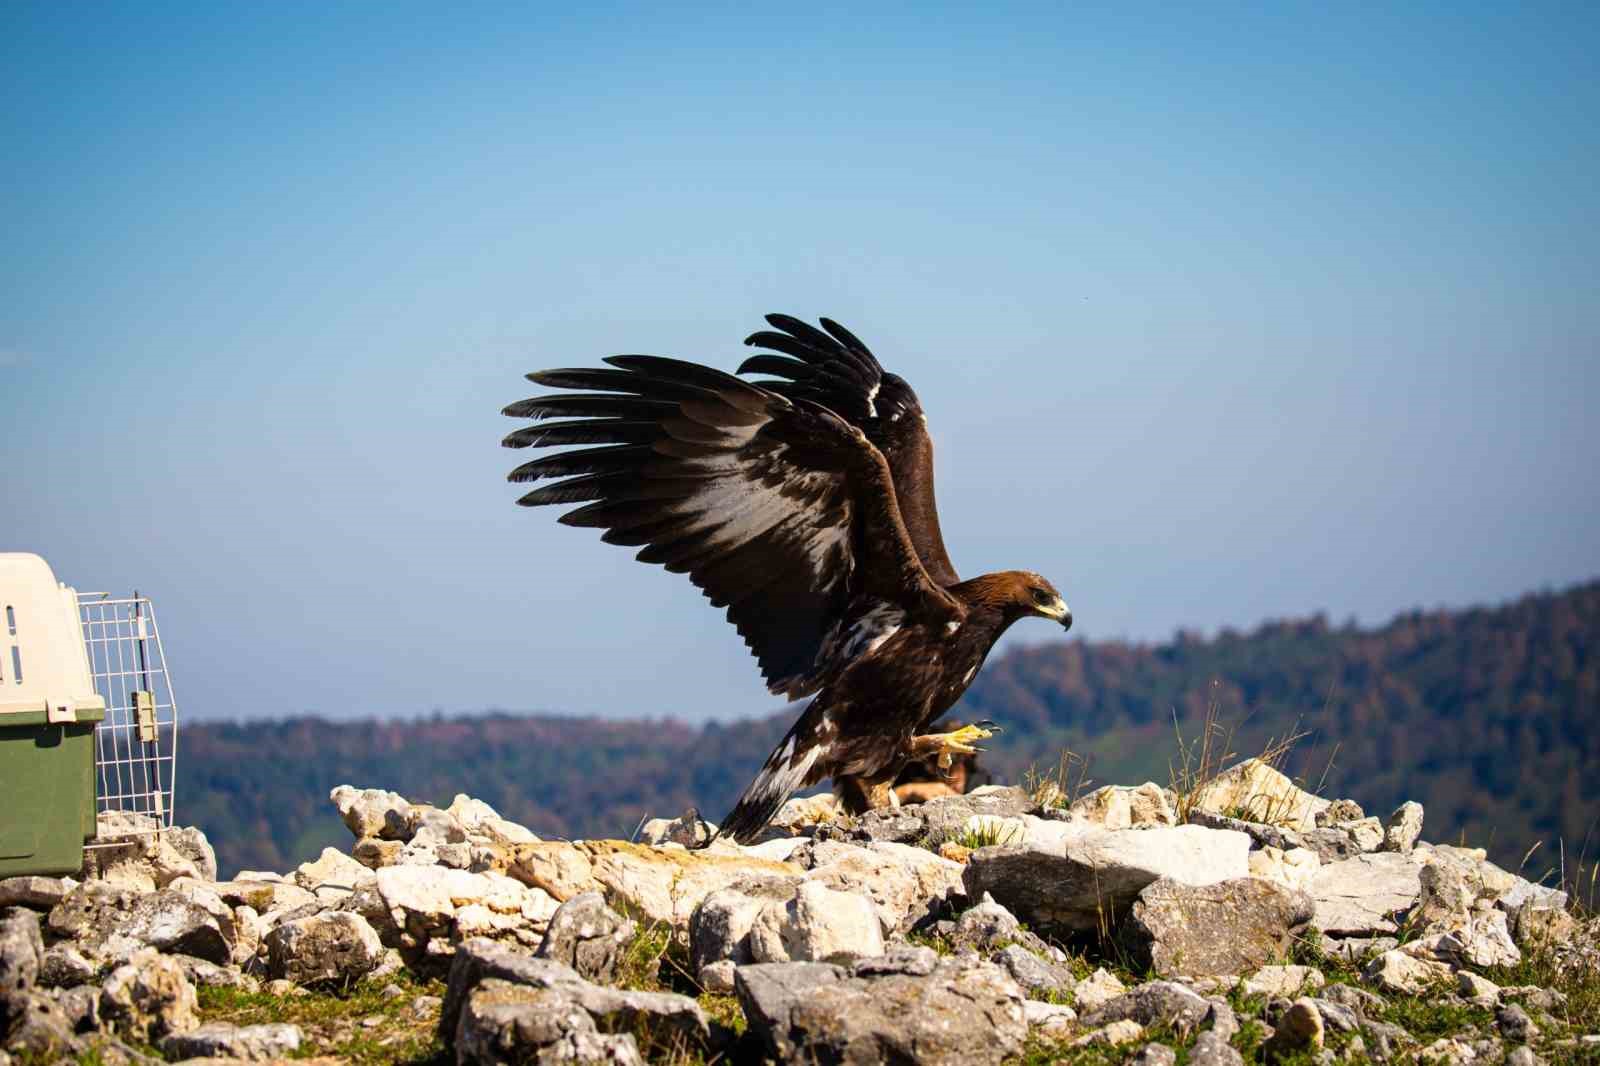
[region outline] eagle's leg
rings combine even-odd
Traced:
[[[834,792],[845,812],[852,815],[858,815],[866,811],[899,805],[899,800],[892,787],[899,770],[898,765],[893,772],[872,777],[849,775],[836,778],[834,782]]]
[[[993,736],[996,729],[993,722],[985,722],[964,726],[948,733],[930,734],[913,737],[908,743],[908,749],[916,760],[937,757],[937,764],[941,770],[949,770],[953,764],[957,755],[973,754],[983,750],[975,746],[976,741],[987,739]]]

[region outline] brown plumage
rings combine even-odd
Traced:
[[[775,315],[746,343],[770,350],[746,360],[738,372],[770,375],[753,382],[696,364],[650,356],[615,356],[609,368],[540,371],[527,376],[540,385],[579,391],[537,397],[506,407],[505,414],[535,421],[505,438],[511,448],[587,445],[522,464],[510,476],[516,482],[561,478],[521,497],[522,505],[583,504],[560,517],[564,524],[598,527],[605,541],[639,548],[638,558],[687,575],[746,639],[773,693],[812,700],[722,824],[721,832],[745,843],[755,838],[788,796],[826,778],[847,779],[855,807],[889,802],[889,785],[907,760],[962,755],[982,732],[918,736],[961,696],[997,638],[1017,619],[1036,614],[1070,627],[1071,617],[1053,586],[1033,572],[1006,571],[961,582],[942,542],[933,491],[932,447],[919,401],[905,380],[886,372],[854,334],[823,318],[823,331],[787,316]]]

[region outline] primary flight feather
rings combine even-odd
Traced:
[[[553,481],[522,496],[521,505],[581,504],[560,517],[564,524],[601,528],[603,541],[638,548],[637,558],[686,575],[738,628],[774,694],[812,700],[721,824],[720,832],[744,843],[754,840],[790,794],[829,778],[852,811],[888,804],[895,775],[910,759],[963,754],[989,733],[973,726],[950,734],[921,734],[964,693],[997,638],[1017,619],[1034,614],[1070,627],[1072,616],[1051,583],[1028,571],[1004,571],[961,582],[942,542],[933,490],[932,446],[918,397],[901,377],[887,373],[854,334],[824,317],[821,330],[786,315],[768,315],[769,326],[745,342],[768,351],[745,360],[738,373],[767,375],[755,382],[690,362],[642,355],[608,357],[609,368],[550,370],[527,375],[535,383],[564,391],[511,404],[504,414],[534,421],[505,438],[507,447],[569,448],[521,465],[509,475],[513,482]]]

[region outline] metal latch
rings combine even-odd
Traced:
[[[157,741],[157,730],[153,694],[145,690],[135,690],[132,695],[140,742],[151,743]]]

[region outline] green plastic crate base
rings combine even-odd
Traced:
[[[0,715],[0,813],[0,877],[28,875],[72,875],[83,867],[84,842],[95,836],[97,800],[95,763],[96,729],[105,712],[81,708],[74,723],[50,723],[45,712]]]

